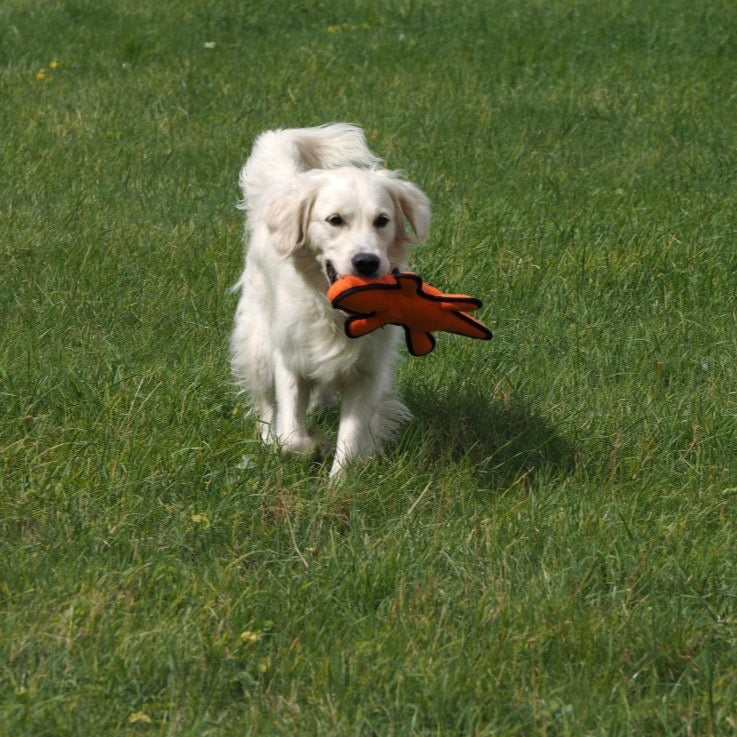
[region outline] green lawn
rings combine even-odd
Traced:
[[[0,10],[0,729],[1,737],[213,736],[637,736],[737,735],[737,7],[732,0],[535,0],[505,1],[3,0]],[[399,384],[417,418],[387,454],[331,487],[325,466],[279,457],[262,445],[229,376],[227,346],[242,252],[237,174],[258,131],[335,120],[364,125],[371,147],[429,193],[435,213],[430,239],[414,251],[413,267],[433,285],[482,297],[481,317],[496,333],[491,344],[441,334],[433,355],[400,361]],[[335,415],[319,420],[334,438]]]

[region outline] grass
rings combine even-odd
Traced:
[[[7,0],[0,11],[0,250],[0,734],[31,737],[85,735],[549,735],[724,735],[737,733],[737,250],[736,9],[727,0],[633,2],[322,2]],[[442,334],[431,357],[401,361],[399,383],[417,418],[393,448],[337,488],[327,485],[325,467],[275,456],[261,445],[227,374],[227,343],[242,252],[237,173],[257,132],[269,127],[314,124],[343,119],[363,124],[373,148],[425,189],[435,206],[431,238],[414,252],[414,267],[431,283],[481,296],[495,337],[490,345]]]

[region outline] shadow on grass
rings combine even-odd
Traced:
[[[421,435],[421,443],[425,444],[434,462],[470,460],[474,465],[476,475],[491,483],[509,484],[543,470],[552,475],[566,475],[573,471],[575,464],[575,447],[546,419],[518,397],[492,398],[471,387],[448,388],[442,395],[435,390],[428,393],[422,391],[422,387],[415,386],[404,389],[403,396],[414,413]]]

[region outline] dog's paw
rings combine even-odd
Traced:
[[[336,485],[341,483],[346,477],[345,470],[345,466],[334,461],[331,466],[328,476],[329,483],[332,485]]]
[[[307,433],[292,433],[287,437],[279,438],[278,443],[279,447],[282,452],[299,455],[312,455],[318,447],[317,441]]]

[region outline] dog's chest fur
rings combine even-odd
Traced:
[[[321,384],[340,384],[351,381],[374,365],[378,357],[385,355],[386,344],[395,341],[395,328],[388,326],[358,340],[346,337],[344,326],[345,314],[331,306],[324,294],[307,291],[281,295],[275,302],[274,338],[287,366],[298,375]]]

